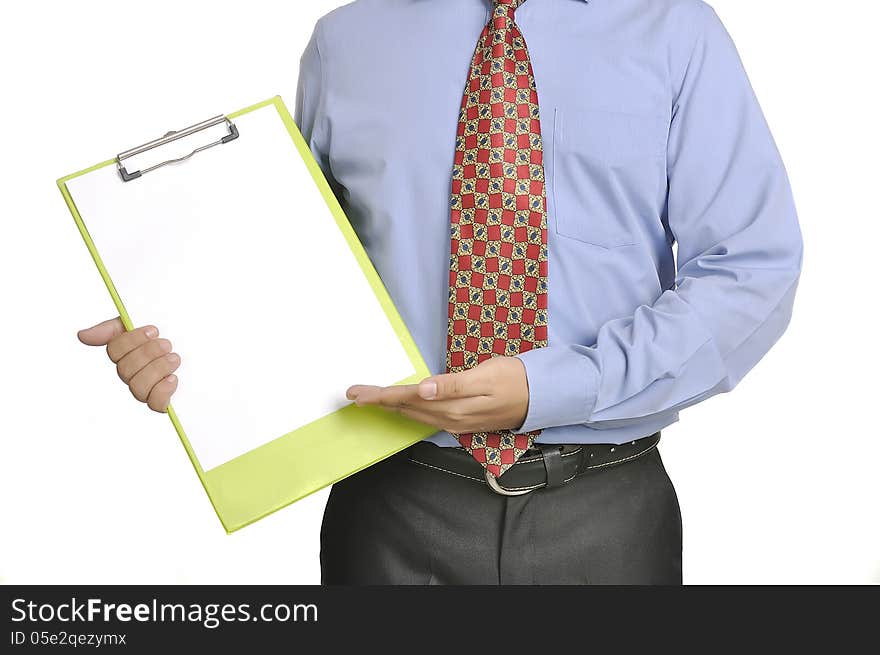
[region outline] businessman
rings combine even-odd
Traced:
[[[737,52],[714,9],[699,0],[356,0],[320,18],[301,58],[295,119],[434,374],[417,385],[381,388],[356,379],[346,395],[358,405],[376,405],[437,427],[434,436],[332,487],[320,534],[323,583],[448,584],[679,584],[681,580],[681,517],[678,502],[657,450],[661,431],[687,406],[733,388],[779,338],[789,322],[801,264],[802,243],[787,174]],[[136,398],[163,412],[178,384],[174,372],[181,361],[154,325],[126,333],[115,318],[79,333],[86,344],[103,345]]]

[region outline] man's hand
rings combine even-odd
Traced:
[[[178,378],[172,373],[180,366],[180,356],[172,352],[171,342],[158,338],[158,328],[150,325],[126,332],[121,320],[117,317],[78,332],[78,338],[84,344],[94,346],[106,346],[107,355],[116,365],[118,374],[137,400],[146,403],[153,411],[166,412],[172,395],[177,390]]]
[[[405,385],[384,387],[355,385],[348,389],[346,395],[358,405],[376,405],[452,433],[466,433],[517,428],[523,424],[528,409],[529,393],[525,367],[518,358],[498,356],[485,361],[476,367],[459,373],[439,375],[427,378],[416,385]]]

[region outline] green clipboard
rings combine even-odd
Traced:
[[[174,407],[168,407],[168,415],[225,530],[230,533],[381,460],[436,432],[434,428],[377,408],[348,405],[206,471],[202,467]],[[396,383],[412,384],[431,374],[379,277],[280,96],[276,97],[221,117],[228,122],[252,112],[274,108],[312,177],[411,363],[416,373]],[[127,331],[135,328],[87,227],[67,184],[73,179],[107,167],[116,166],[121,176],[139,175],[126,170],[118,156],[57,180],[57,184]]]

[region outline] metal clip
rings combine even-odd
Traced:
[[[116,156],[117,168],[122,180],[126,182],[139,178],[144,174],[166,165],[185,161],[197,153],[212,147],[230,142],[240,136],[237,128],[225,115],[220,115],[181,130],[167,132],[164,136],[121,153]],[[184,156],[163,161],[144,169],[130,172],[126,170],[123,161],[152,149],[165,145],[222,123],[226,123],[228,134],[213,142],[193,149],[190,153]]]

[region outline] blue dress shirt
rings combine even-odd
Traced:
[[[647,435],[677,420],[679,410],[735,386],[779,338],[789,322],[802,260],[802,241],[786,171],[734,45],[713,9],[699,0],[528,0],[515,13],[529,50],[538,89],[548,205],[549,285],[549,346],[522,354],[530,393],[527,416],[519,431],[543,428],[539,441],[621,443]],[[321,17],[301,58],[295,113],[296,121],[433,373],[445,372],[450,237],[450,186],[459,109],[475,45],[489,15],[492,0],[356,0]],[[450,433],[439,432],[430,439],[441,445],[458,445]]]

